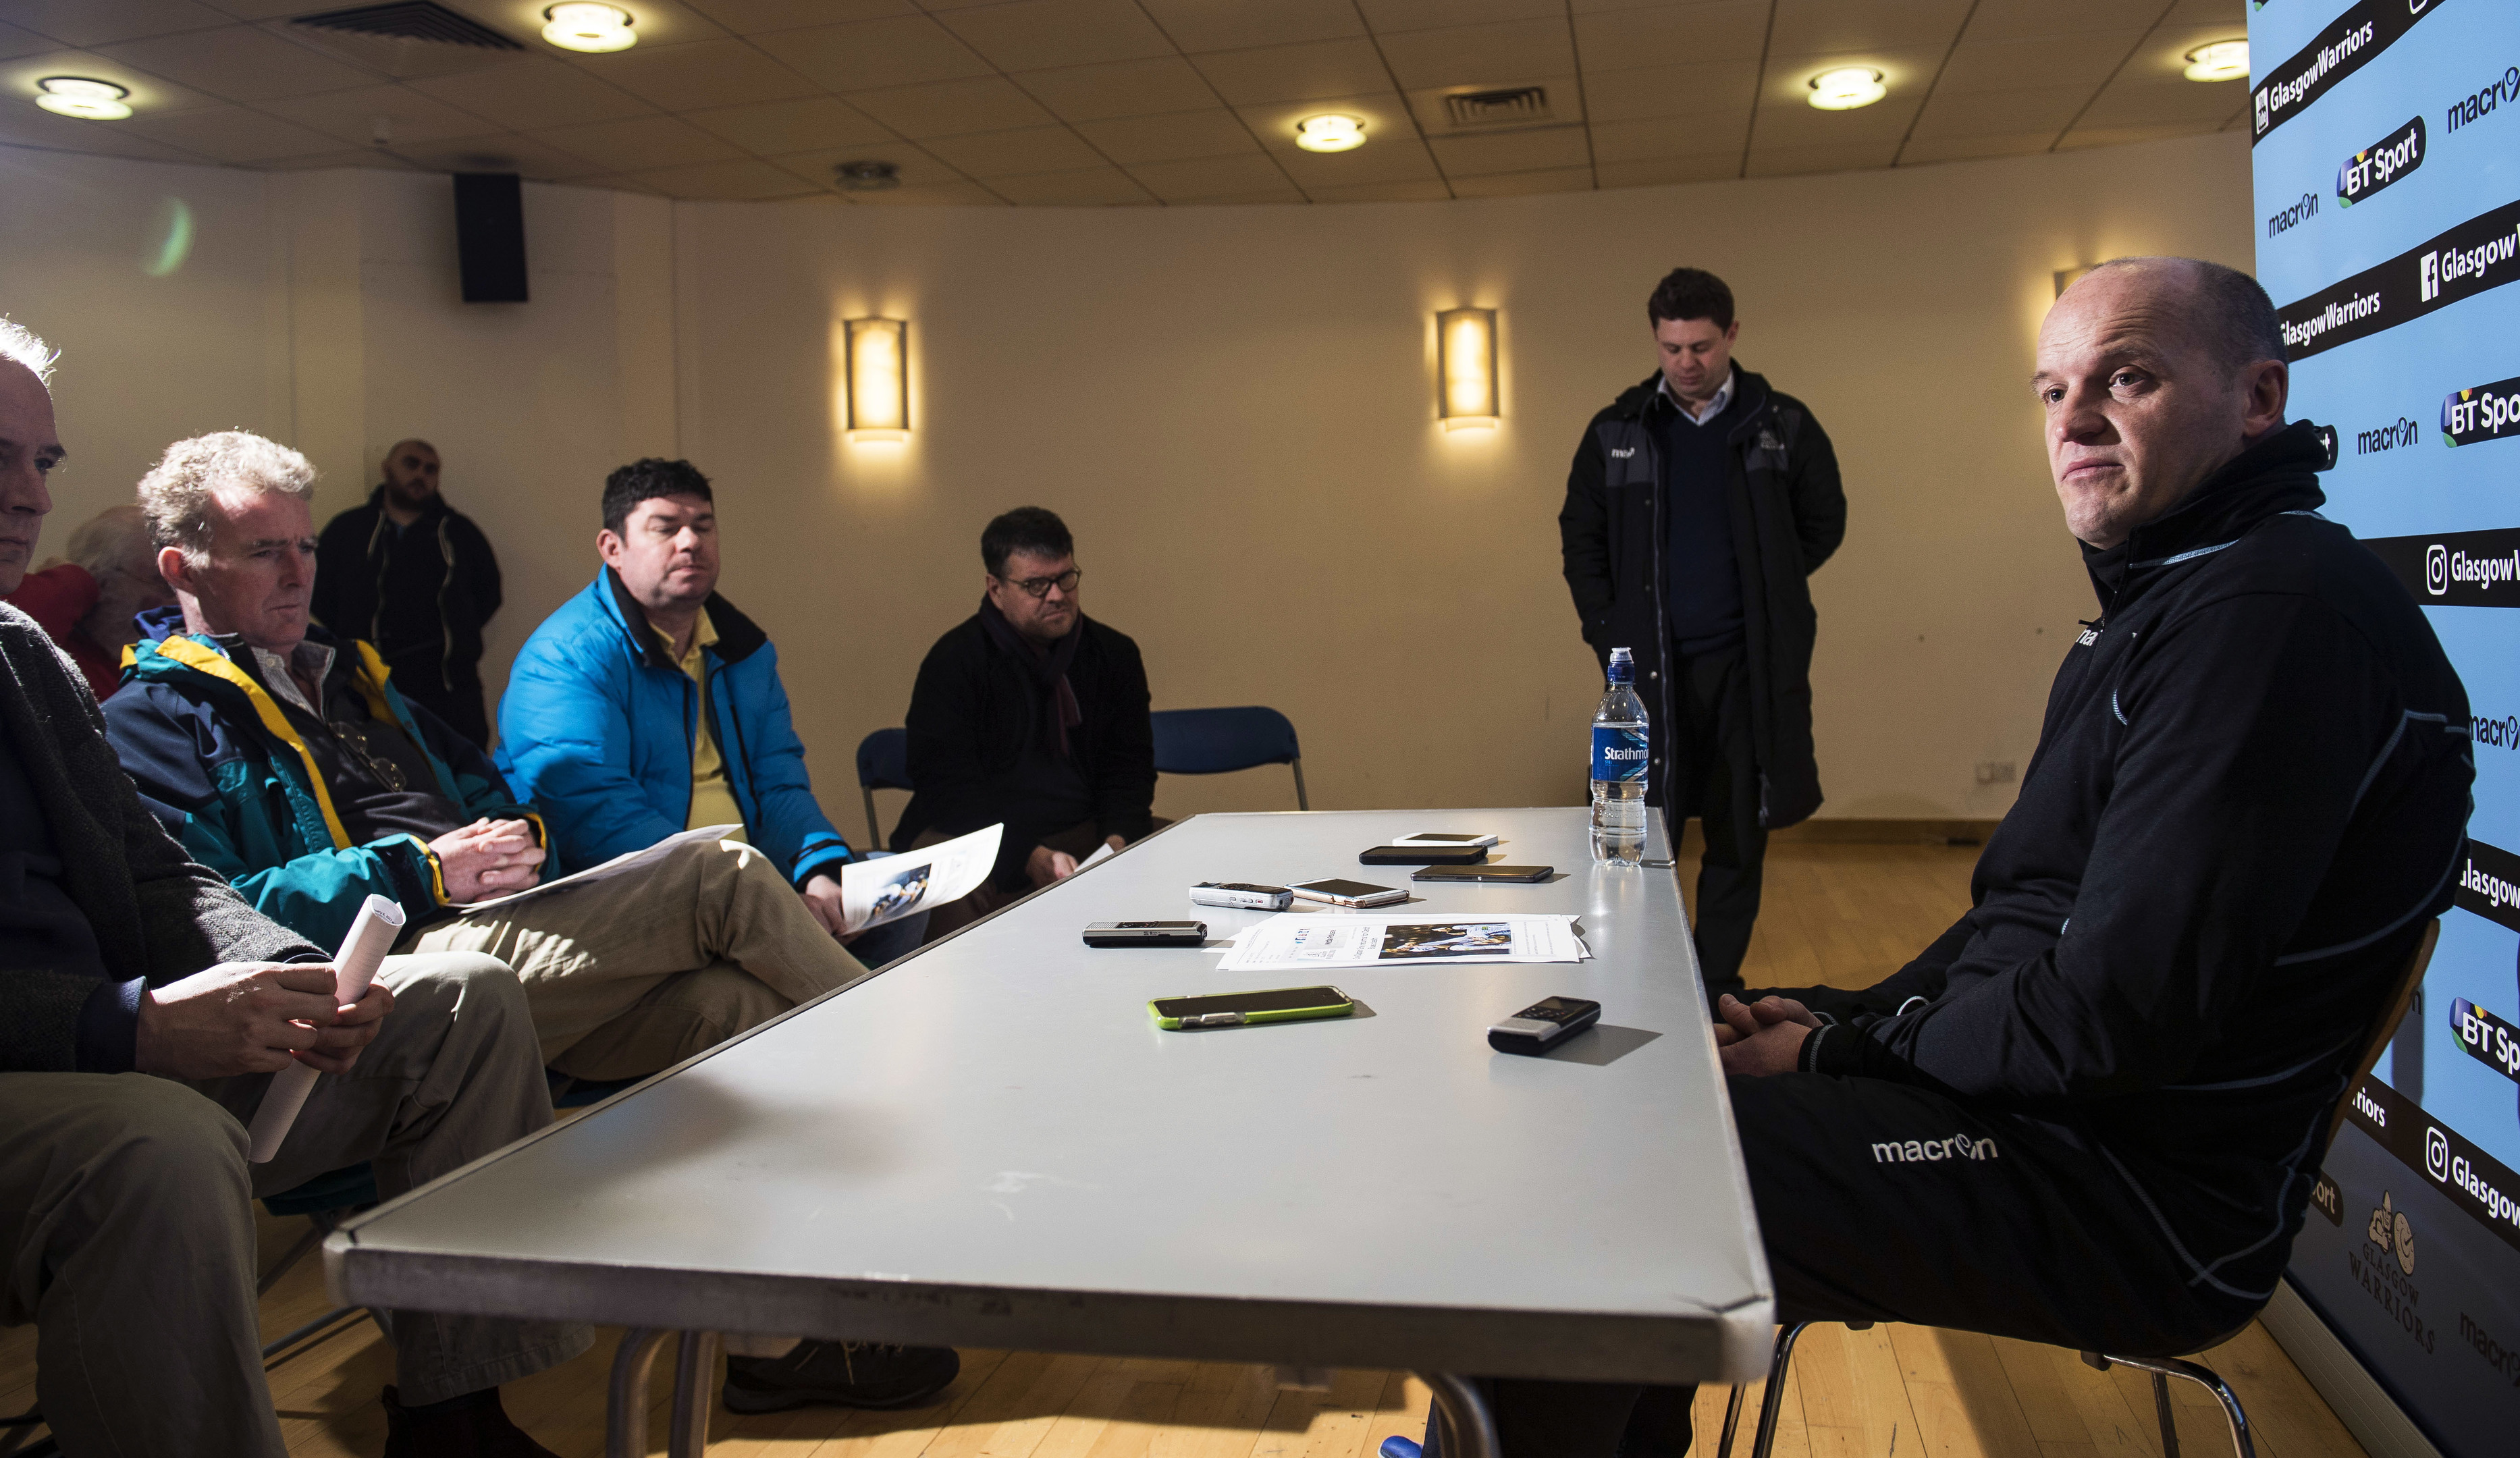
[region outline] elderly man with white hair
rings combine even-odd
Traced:
[[[101,703],[119,687],[120,651],[138,639],[134,616],[171,603],[172,595],[158,571],[145,515],[137,505],[123,504],[102,510],[70,533],[66,557],[27,573],[7,601],[34,619],[78,667]]]
[[[324,950],[253,910],[217,875],[189,860],[140,802],[102,734],[97,708],[72,667],[25,615],[0,606],[0,1322],[36,1324],[39,1410],[70,1453],[218,1453],[279,1458],[285,1450],[258,1356],[255,1227],[248,1201],[365,1161],[389,1198],[548,1125],[553,1117],[525,1001],[515,975],[491,956],[464,953],[389,958],[365,996],[340,1005]],[[497,1386],[570,1358],[592,1344],[585,1328],[395,1310],[396,1385],[384,1390],[388,1458],[551,1458],[501,1410]],[[18,588],[52,504],[45,478],[64,460],[47,380],[52,351],[23,328],[0,319],[0,592]],[[325,1072],[274,1160],[249,1166],[244,1129],[274,1074],[295,1063]]]

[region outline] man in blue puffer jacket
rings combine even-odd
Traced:
[[[500,767],[513,786],[544,811],[558,855],[574,864],[596,863],[702,824],[741,823],[750,844],[772,858],[821,923],[871,967],[917,948],[927,922],[924,910],[853,936],[847,933],[840,896],[840,868],[857,855],[828,819],[814,796],[773,647],[764,632],[715,592],[721,567],[710,480],[687,462],[650,458],[619,468],[607,479],[598,544],[604,564],[592,584],[541,624],[518,652],[499,707]]]

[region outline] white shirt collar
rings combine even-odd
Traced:
[[[302,664],[318,686],[318,694],[336,657],[336,649],[331,645],[319,643],[311,640],[301,641],[292,654],[284,655],[255,645],[252,650],[263,681],[268,687],[310,716],[320,719],[324,717],[318,705],[309,703],[291,671],[293,663]]]
[[[1667,376],[1658,376],[1658,388],[1665,399],[1694,423],[1703,425],[1723,413],[1732,400],[1737,380],[1737,368],[1728,364],[1728,373],[1725,381],[1701,412],[1692,412],[1687,408],[1672,391]]]

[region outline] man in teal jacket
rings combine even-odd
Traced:
[[[607,481],[598,545],[605,563],[592,584],[536,628],[515,662],[499,710],[501,770],[548,817],[554,849],[572,863],[587,863],[644,848],[694,825],[737,821],[787,876],[816,919],[873,967],[917,948],[925,929],[925,911],[851,936],[840,907],[839,872],[856,855],[824,814],[813,792],[773,645],[761,629],[715,592],[721,565],[709,479],[687,462],[646,459],[615,470]]]

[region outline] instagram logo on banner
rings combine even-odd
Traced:
[[[2449,1148],[2446,1135],[2440,1128],[2428,1127],[2425,1133],[2425,1164],[2427,1171],[2436,1180],[2447,1182],[2449,1175]]]
[[[2449,577],[2447,549],[2441,545],[2435,544],[2428,547],[2425,555],[2425,584],[2427,592],[2433,596],[2444,596],[2447,592]]]

